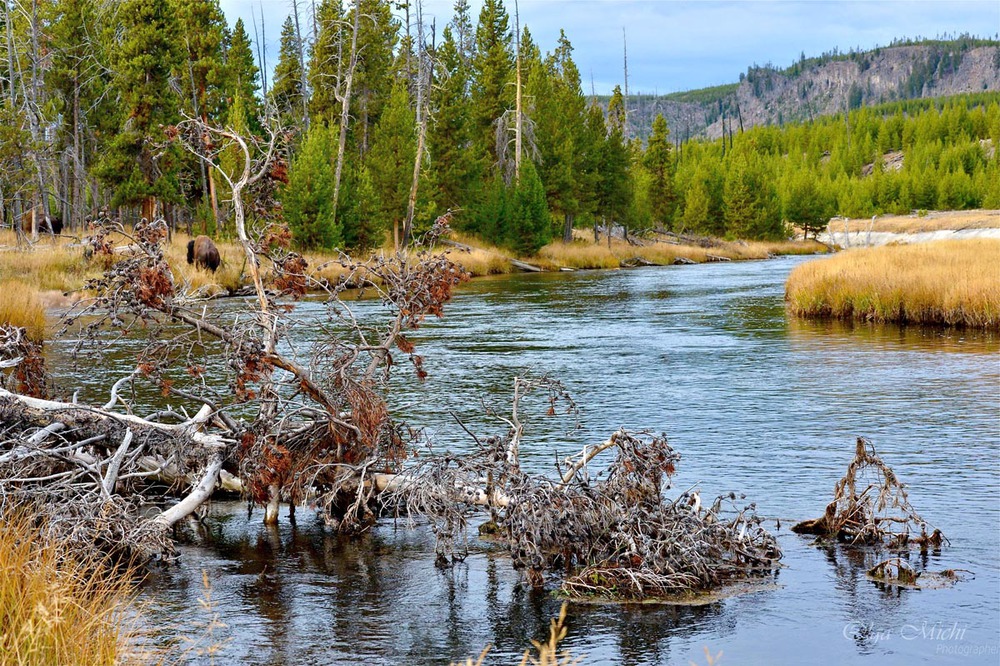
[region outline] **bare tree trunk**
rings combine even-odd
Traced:
[[[202,114],[199,107],[196,82],[194,77],[193,68],[191,57],[190,45],[186,37],[185,44],[187,52],[187,66],[191,91],[191,99],[193,112],[195,116],[201,118],[205,123],[206,119]],[[200,178],[203,197],[211,197],[209,185],[208,168],[204,160],[199,159],[200,174]],[[217,211],[214,200],[212,200],[212,207],[215,219],[214,218],[216,229],[218,226],[218,222]],[[208,228],[202,230],[208,234]],[[199,150],[203,147],[199,145]]]
[[[341,180],[346,148],[347,129],[350,116],[350,106],[353,78],[357,62],[357,44],[360,20],[360,0],[356,0],[352,36],[350,59],[350,64],[344,80],[344,93],[338,96],[342,106],[339,133],[337,161],[336,160],[334,189],[332,207],[334,221],[336,221]]]
[[[32,0],[31,29],[31,81],[30,90],[25,88],[25,96],[31,133],[34,146],[33,151],[35,172],[37,180],[38,192],[38,199],[44,219],[47,223],[50,218],[45,182],[44,161],[39,151],[42,150],[43,139],[39,114],[41,113],[40,100],[41,90],[39,80],[39,66],[40,52],[39,47],[38,0]],[[38,237],[37,219],[33,216],[32,229],[32,240],[36,241]],[[49,227],[51,233],[51,223]]]
[[[627,49],[627,43],[625,27],[623,25],[623,46],[624,68],[624,90],[623,103],[624,119],[623,136],[626,142],[629,140],[629,81],[628,72]]]
[[[4,21],[6,30],[8,77],[8,87],[9,103],[12,110],[17,108],[16,91],[16,78],[17,70],[15,70],[13,31],[9,1],[4,0]],[[25,240],[22,224],[23,211],[21,191],[14,191],[13,196],[12,210],[13,222],[18,246],[24,245]],[[22,166],[19,154],[15,158],[15,169],[20,171]]]
[[[521,60],[519,17],[518,2],[515,0],[515,28],[516,34],[515,38],[516,52],[516,99],[515,110],[516,114],[515,123],[515,182],[520,183],[520,170],[522,155],[523,117]]]
[[[83,208],[81,204],[81,181],[82,177],[80,135],[80,103],[79,62],[77,62],[74,69],[73,118],[73,169],[72,184],[71,207],[67,221],[73,229],[79,229],[82,225],[81,215]]]
[[[298,5],[298,0],[293,0],[292,4],[298,51],[299,62],[301,77],[300,84],[302,104],[302,114],[303,126],[306,131],[309,127],[308,100],[306,74],[304,51],[304,44],[300,27]]]
[[[570,243],[573,239],[574,215],[570,213],[565,213],[564,217],[563,240],[564,243]]]
[[[410,241],[417,197],[421,167],[425,145],[429,110],[426,108],[425,79],[430,78],[431,74],[425,75],[425,63],[422,6],[421,0],[416,2],[418,42],[417,47],[418,68],[416,86],[416,118],[418,129],[418,139],[412,179],[408,202],[408,207],[403,229],[402,246],[407,247]],[[426,68],[432,72],[433,68]]]

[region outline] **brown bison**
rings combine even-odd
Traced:
[[[47,221],[44,217],[37,219],[37,227],[38,233],[43,234],[51,233],[55,235],[60,235],[63,228],[63,223],[60,217],[52,216]],[[30,233],[32,224],[31,214],[22,217],[22,228],[25,233]]]
[[[221,263],[220,253],[214,243],[208,236],[200,235],[188,242],[187,249],[187,263],[194,264],[199,268],[205,268],[215,272]]]

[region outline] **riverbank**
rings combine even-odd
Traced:
[[[148,663],[130,649],[136,634],[133,619],[136,615],[135,595],[130,576],[107,570],[97,555],[81,555],[47,539],[43,531],[27,516],[6,514],[0,523],[0,663],[22,666],[61,664],[86,664],[95,666]]]
[[[658,240],[627,242],[619,238],[595,243],[588,233],[579,233],[571,244],[556,242],[543,247],[536,256],[522,257],[453,232],[443,246],[452,259],[474,277],[518,272],[524,270],[550,271],[608,269],[626,267],[766,259],[777,255],[814,254],[829,251],[823,244],[812,241],[760,242],[710,239],[679,239],[663,236]],[[29,250],[18,249],[13,232],[0,232],[0,282],[18,280],[36,286],[46,307],[67,306],[77,299],[87,280],[100,276],[105,265],[100,259],[87,259],[81,245],[71,237],[44,237]],[[217,242],[223,263],[214,274],[186,263],[187,235],[178,234],[168,243],[165,254],[177,285],[186,285],[186,291],[201,296],[216,296],[234,293],[250,284],[246,275],[243,251],[235,242]],[[310,277],[327,284],[334,284],[348,272],[340,265],[340,256],[332,252],[305,252]],[[128,244],[127,239],[113,239],[116,245]],[[381,248],[376,252],[389,252],[391,248]]]
[[[938,240],[957,240],[971,238],[1000,238],[1000,210],[969,210],[965,211],[921,211],[906,215],[884,215],[866,219],[833,218],[823,233],[819,235],[819,240],[827,244],[848,248],[880,246],[890,244],[907,244],[927,242]]]
[[[849,319],[876,322],[912,323],[1000,329],[1000,239],[968,239],[939,241],[915,245],[901,245],[848,250],[821,261],[809,262],[794,268],[786,283],[786,301],[791,314],[805,317]]]

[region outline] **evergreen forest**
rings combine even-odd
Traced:
[[[405,245],[444,214],[463,232],[527,257],[554,240],[572,241],[574,228],[627,235],[651,229],[745,239],[780,239],[794,226],[813,232],[835,214],[856,217],[930,209],[1000,208],[1000,92],[988,91],[946,98],[899,101],[801,123],[733,131],[719,139],[676,141],[662,115],[639,137],[630,128],[626,80],[602,101],[584,94],[569,35],[561,34],[556,44],[540,45],[501,0],[486,0],[475,17],[467,0],[457,0],[447,25],[426,22],[419,2],[319,0],[307,14],[297,7],[281,26],[278,62],[269,64],[260,45],[273,26],[239,20],[230,27],[217,0],[37,0],[17,3],[4,0],[0,72],[0,207],[4,221],[55,218],[77,232],[100,210],[129,221],[162,214],[176,230],[230,236],[227,181],[215,172],[236,162],[207,142],[200,148],[213,166],[172,141],[177,124],[186,120],[230,129],[253,142],[279,126],[281,159],[269,178],[271,190],[251,212],[257,222],[284,221],[299,248],[364,250],[386,244]]]

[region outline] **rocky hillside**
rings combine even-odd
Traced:
[[[699,135],[717,139],[725,131],[765,124],[782,124],[896,100],[943,96],[989,90],[1000,91],[1000,42],[968,38],[949,41],[926,41],[846,54],[835,53],[800,61],[785,69],[768,66],[752,66],[734,84],[661,96],[635,95],[629,102],[630,124],[635,135],[645,137],[657,113],[665,115],[675,141]]]

